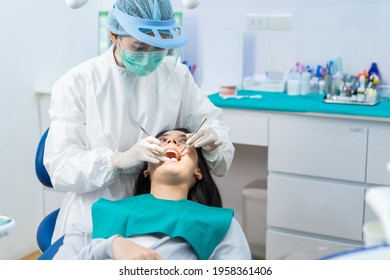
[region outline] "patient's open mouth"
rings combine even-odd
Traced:
[[[172,149],[169,149],[164,152],[164,156],[168,158],[172,161],[180,161],[181,159],[181,158],[180,154],[176,151]]]

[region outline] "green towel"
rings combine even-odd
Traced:
[[[157,233],[162,233],[171,237],[171,238],[180,237],[186,240],[192,247],[200,259],[208,259],[216,247],[223,239],[230,226],[233,215],[233,209],[210,207],[185,199],[177,201],[165,200],[155,198],[149,194],[132,197],[116,201],[112,201],[102,198],[93,204],[92,208],[93,230],[92,238],[108,238],[114,235],[118,234],[124,237],[129,237],[137,235]]]

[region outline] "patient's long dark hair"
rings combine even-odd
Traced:
[[[198,165],[201,170],[203,177],[201,180],[197,180],[195,184],[189,191],[187,199],[204,205],[218,207],[222,207],[222,200],[219,191],[215,182],[210,172],[210,170],[204,157],[201,148],[196,149],[198,156]],[[150,193],[151,185],[150,178],[148,177],[145,178],[143,172],[148,168],[148,163],[145,163],[142,170],[138,176],[135,185],[133,193],[135,195],[133,196]],[[184,128],[171,129],[181,131],[185,133],[191,132]],[[167,130],[159,133],[155,138],[158,138],[169,130]]]

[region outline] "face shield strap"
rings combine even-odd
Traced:
[[[160,48],[179,48],[185,45],[187,41],[187,35],[177,22],[175,17],[169,20],[149,20],[131,16],[121,11],[114,5],[113,9],[115,17],[124,30],[130,35],[143,43]]]

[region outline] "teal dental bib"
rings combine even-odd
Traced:
[[[118,234],[124,237],[129,237],[137,235],[156,233],[162,233],[171,237],[171,238],[180,237],[186,240],[192,247],[200,259],[208,259],[216,247],[223,239],[230,226],[232,219],[234,213],[232,209],[212,207],[206,206],[186,199],[177,201],[165,200],[155,198],[149,194],[132,197],[116,201],[112,201],[102,198],[93,204],[92,209],[93,231],[92,238],[107,238]]]

